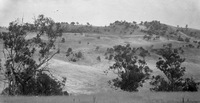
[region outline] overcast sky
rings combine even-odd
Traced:
[[[200,29],[200,0],[0,0],[0,26],[7,26],[9,22],[23,17],[25,22],[32,22],[34,16],[38,16],[39,14],[43,14],[46,16],[50,17],[55,21],[62,22],[60,21],[69,22],[73,21],[78,22],[85,25],[87,21],[88,22],[93,25],[110,25],[108,24],[117,20],[125,20],[130,22],[135,21],[137,22],[144,21],[158,20],[164,23],[176,26],[176,25],[185,26],[187,23],[189,27]]]

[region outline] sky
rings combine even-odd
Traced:
[[[24,18],[24,22],[33,22],[33,18],[38,16],[39,14],[43,14],[48,17],[51,17],[54,21],[59,22],[78,22],[81,24],[85,24],[88,22],[93,25],[99,26],[103,26],[108,25],[113,22],[117,20],[125,20],[129,22],[135,21],[139,23],[141,21],[147,21],[158,20],[163,23],[175,26],[179,25],[185,27],[186,24],[188,24],[188,27],[193,28],[200,29],[200,0],[0,0],[0,26],[8,26],[9,22],[16,20],[18,18]]]

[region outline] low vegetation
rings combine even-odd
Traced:
[[[66,57],[67,57],[69,61],[73,61],[74,62],[79,61],[79,60],[84,58],[83,53],[81,51],[77,52],[77,53],[72,50],[72,48],[68,48],[68,49],[66,53]]]
[[[61,42],[64,43],[65,43],[65,38],[62,38]]]

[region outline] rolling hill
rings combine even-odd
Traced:
[[[60,48],[60,54],[56,55],[49,63],[50,69],[55,76],[59,77],[63,76],[67,78],[65,90],[73,94],[86,94],[113,91],[113,89],[108,86],[107,81],[117,76],[111,72],[107,75],[103,72],[108,69],[113,63],[113,61],[106,60],[104,55],[107,49],[112,47],[116,45],[122,45],[129,44],[133,47],[142,47],[150,51],[151,55],[146,58],[148,66],[153,70],[153,74],[163,74],[156,68],[155,64],[159,57],[159,55],[152,50],[162,48],[163,45],[171,43],[174,48],[182,47],[185,52],[180,55],[186,58],[186,62],[182,65],[186,67],[186,77],[194,77],[196,81],[200,81],[200,74],[199,70],[200,64],[200,47],[199,49],[200,41],[199,37],[200,33],[199,30],[188,28],[180,28],[160,23],[159,21],[145,22],[141,24],[131,23],[124,21],[116,21],[108,26],[100,27],[89,25],[76,25],[61,23],[64,32],[62,36],[57,40],[56,44],[56,48]],[[82,52],[82,57],[74,61],[73,61],[71,56],[66,57],[66,53],[68,48],[72,48],[74,53]],[[144,86],[145,87],[140,88],[140,91],[149,91],[149,86],[147,81]],[[29,33],[28,36],[30,38],[34,36],[34,33]],[[4,87],[3,83],[0,83],[1,91]],[[0,30],[2,32],[8,31],[2,28]],[[2,51],[2,40],[0,45]],[[3,54],[1,52],[0,56],[3,58]],[[65,41],[61,42],[64,37]],[[189,41],[187,39],[188,37]],[[98,58],[99,56],[100,60]]]

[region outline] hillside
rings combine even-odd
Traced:
[[[149,66],[153,71],[153,74],[163,74],[156,68],[155,64],[159,57],[155,50],[162,48],[163,45],[171,43],[174,48],[182,47],[185,52],[180,55],[187,59],[183,66],[187,67],[186,72],[186,76],[189,77],[193,76],[196,81],[200,81],[200,74],[199,70],[200,64],[200,39],[198,38],[200,34],[199,30],[187,28],[187,31],[183,30],[179,28],[160,23],[159,21],[146,22],[139,24],[134,23],[129,23],[125,21],[117,21],[107,26],[103,27],[99,27],[90,25],[80,25],[61,23],[64,32],[62,36],[57,40],[56,44],[56,48],[60,48],[60,54],[56,55],[49,63],[49,66],[54,75],[58,77],[63,76],[67,78],[66,86],[65,88],[69,93],[76,94],[88,94],[92,93],[112,91],[113,89],[108,86],[107,81],[117,76],[111,72],[107,75],[103,72],[108,69],[113,62],[105,59],[105,53],[107,49],[112,47],[116,45],[122,45],[129,44],[133,47],[142,47],[150,51],[151,56],[146,57],[148,67]],[[82,52],[82,57],[78,58],[71,56],[66,56],[67,48],[71,48],[74,53]],[[144,87],[140,88],[140,91],[149,91],[149,85],[147,80]],[[29,33],[28,38],[34,37],[34,33]],[[6,29],[0,29],[1,32],[6,32]],[[1,83],[1,90],[4,88],[3,83]],[[3,54],[1,52],[0,56],[3,58]],[[0,45],[2,51],[2,42]]]

